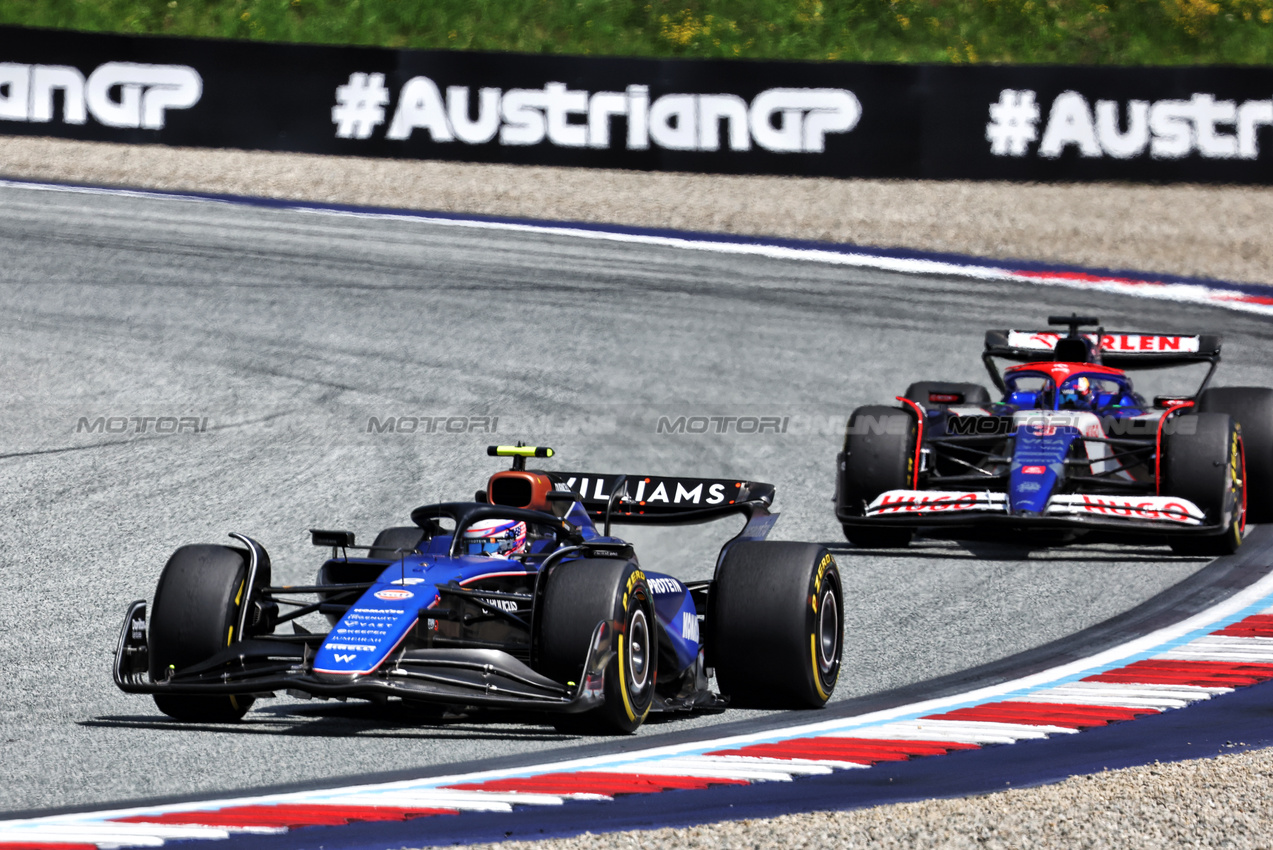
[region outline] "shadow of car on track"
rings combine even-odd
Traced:
[[[336,738],[356,736],[424,740],[476,740],[513,741],[531,739],[542,741],[569,741],[577,737],[554,729],[545,715],[525,713],[481,711],[465,713],[441,713],[416,705],[380,705],[360,702],[312,705],[292,703],[255,708],[239,723],[199,723],[183,722],[156,715],[101,716],[77,722],[80,727],[216,733],[222,734]]]
[[[1007,561],[1046,560],[1055,562],[1076,561],[1099,561],[1103,563],[1143,563],[1147,561],[1181,563],[1193,561],[1201,564],[1213,559],[1206,556],[1180,555],[1162,547],[1103,544],[1073,544],[1065,547],[1045,546],[1030,546],[1012,542],[977,540],[951,540],[925,539],[903,549],[888,549],[856,547],[843,541],[822,541],[817,544],[824,546],[837,557],[883,557],[903,559],[960,561]]]

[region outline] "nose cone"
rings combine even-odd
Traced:
[[[1064,463],[1074,441],[1079,435],[1078,430],[1067,425],[1057,426],[1049,424],[1047,415],[1034,414],[1032,418],[1025,418],[1016,430],[1015,444],[1008,486],[1008,504],[1010,514],[1043,513],[1051,496],[1064,474]]]
[[[329,679],[342,680],[374,672],[402,641],[417,622],[420,610],[436,596],[436,590],[431,585],[419,584],[406,586],[390,581],[381,581],[374,585],[346,612],[329,633],[314,658],[313,670],[316,675]]]
[[[1045,510],[1048,500],[1058,481],[1061,464],[1026,464],[1014,462],[1010,472],[1008,491],[1009,513],[1015,514],[1031,513],[1040,514]]]

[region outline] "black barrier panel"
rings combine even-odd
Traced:
[[[0,27],[0,133],[94,140],[365,156],[676,171],[852,177],[1029,180],[1108,180],[1273,183],[1273,68],[1107,68],[1052,66],[956,66],[600,58],[321,46],[107,35]]]

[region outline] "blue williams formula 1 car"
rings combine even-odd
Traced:
[[[552,449],[517,446],[490,447],[488,454],[513,458],[512,469],[494,473],[474,501],[425,505],[411,512],[412,526],[384,529],[370,547],[358,547],[348,531],[313,531],[313,544],[332,549],[313,586],[271,586],[269,557],[260,543],[236,533],[237,546],[185,545],[169,557],[150,605],[135,601],[128,610],[115,657],[114,680],[126,692],[152,694],[159,709],[178,720],[207,722],[239,720],[255,700],[282,691],[299,696],[410,701],[438,705],[528,709],[570,715],[583,727],[632,733],[651,712],[722,708],[726,703],[814,708],[826,703],[839,677],[843,624],[842,584],[834,559],[819,545],[764,541],[778,516],[769,512],[775,489],[767,484],[743,481],[548,472],[525,469],[526,457],[552,457]],[[747,519],[743,529],[722,547],[712,580],[687,583],[643,568],[630,544],[610,533],[612,523],[690,524],[734,515]],[[332,626],[325,634],[311,633],[295,620],[318,611]],[[718,693],[709,687],[714,667]],[[278,630],[291,620],[291,634]]]
[[[931,381],[912,384],[896,406],[865,406],[852,413],[837,468],[836,513],[850,542],[865,547],[906,546],[918,528],[939,528],[953,537],[1027,533],[1030,539],[1058,543],[1105,537],[1151,543],[1166,542],[1181,554],[1229,554],[1240,546],[1246,521],[1273,521],[1273,389],[1207,386],[1220,361],[1220,338],[1213,335],[1083,332],[1097,318],[1049,317],[1049,325],[1068,325],[1068,331],[993,330],[986,333],[983,361],[1002,397],[995,402],[981,385]],[[1192,396],[1155,398],[1152,404],[1136,392],[1126,372],[1202,363],[1211,367]],[[1017,363],[1000,373],[998,359]]]

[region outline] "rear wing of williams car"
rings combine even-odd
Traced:
[[[617,523],[674,524],[706,521],[731,514],[766,515],[773,501],[776,488],[771,484],[733,479],[688,478],[577,472],[553,472],[552,476],[579,496],[586,511],[596,519],[610,519]]]
[[[1195,363],[1210,363],[1211,369],[1203,383],[1205,388],[1220,360],[1221,338],[1214,334],[1182,335],[1178,334],[1111,331],[1099,330],[1080,335],[1088,343],[1092,362],[1119,369],[1134,370],[1167,368]],[[995,384],[1001,390],[1005,389],[994,358],[1018,362],[1041,362],[1057,360],[1056,345],[1068,335],[1058,330],[1005,330],[987,330],[985,337],[983,361]]]

